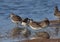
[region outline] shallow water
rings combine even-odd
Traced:
[[[5,35],[5,32],[8,32],[10,30],[15,27],[15,24],[12,23],[11,20],[8,17],[10,13],[12,13],[12,12],[22,17],[22,18],[25,18],[28,17],[28,18],[31,18],[34,19],[35,21],[40,21],[43,20],[46,16],[49,20],[55,20],[57,18],[54,16],[54,7],[55,7],[55,5],[58,5],[58,7],[60,11],[60,0],[0,0],[0,27],[1,28],[0,31],[3,36]],[[47,32],[50,31],[51,34],[50,34],[51,38],[60,38],[60,35],[57,36],[52,33],[55,33],[55,29],[52,28],[46,28],[45,31],[47,31]],[[3,39],[1,40],[1,42],[13,42],[13,40],[7,39],[5,40]],[[47,30],[49,30],[47,31]],[[59,33],[60,34],[60,33]]]

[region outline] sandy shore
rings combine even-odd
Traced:
[[[36,39],[32,40],[27,40],[21,42],[60,42],[60,39]]]
[[[40,39],[39,37],[39,39],[27,40],[21,42],[60,42],[60,39]],[[60,27],[60,20],[50,20],[50,27]]]

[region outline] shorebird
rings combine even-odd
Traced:
[[[41,27],[37,22],[33,21],[33,19],[28,20],[30,21],[29,24],[30,27],[35,30],[41,29]]]
[[[49,26],[50,22],[49,22],[48,18],[46,18],[40,22],[39,25],[43,28]]]
[[[40,32],[36,33],[37,38],[45,39],[49,39],[50,37],[50,35],[46,32]]]
[[[32,29],[37,30],[47,27],[49,25],[49,21],[50,20],[46,19],[40,22],[36,22],[31,19],[30,18],[29,22],[30,20],[29,25]]]
[[[55,6],[54,16],[58,18],[59,20],[59,25],[60,23],[60,11],[59,11],[57,6]],[[60,28],[56,28],[56,33],[58,36],[59,29]]]
[[[29,18],[24,18],[26,19],[22,20],[22,24],[24,27],[28,26],[28,24]]]
[[[22,18],[20,16],[16,15],[13,13],[11,13],[10,16],[12,22],[16,24],[17,24],[18,27],[18,24],[21,24]]]
[[[59,11],[57,6],[55,6],[54,16],[55,16],[60,19],[60,11]]]

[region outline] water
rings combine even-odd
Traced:
[[[0,32],[5,35],[5,32],[10,30],[10,29],[14,28],[15,25],[14,25],[8,17],[11,12],[12,14],[12,12],[24,18],[26,18],[26,17],[34,19],[35,21],[39,21],[45,18],[46,17],[50,20],[55,20],[56,18],[54,16],[54,9],[55,5],[58,5],[59,11],[60,9],[60,0],[0,0],[0,29],[1,27]],[[47,28],[49,29],[45,29],[51,31],[51,33],[54,34],[52,32],[54,32],[54,29],[50,28]],[[9,41],[13,42],[9,39],[10,40],[6,39],[8,40],[1,40],[1,42],[11,42]],[[50,37],[55,38],[60,38],[59,34],[58,36],[51,35],[53,36]]]

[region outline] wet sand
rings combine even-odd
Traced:
[[[60,39],[36,39],[32,40],[28,40],[30,41],[27,40],[21,42],[60,42]]]
[[[21,41],[24,42],[60,42],[60,39],[40,39],[39,37],[39,39],[27,40]],[[50,20],[50,26],[48,27],[60,27],[60,20]]]

